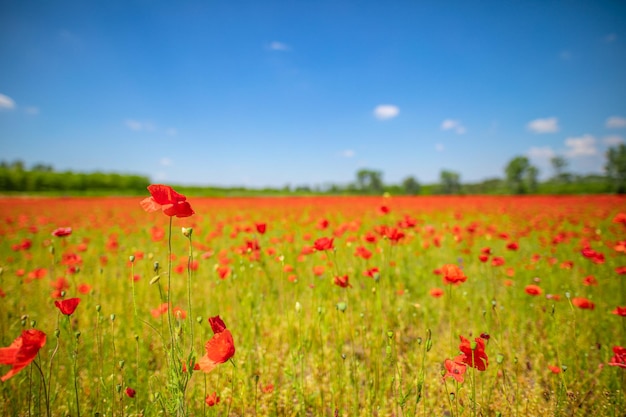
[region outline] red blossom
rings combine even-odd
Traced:
[[[256,229],[259,234],[264,234],[266,231],[267,226],[266,223],[256,223],[255,226]]]
[[[72,315],[80,302],[80,298],[71,298],[59,301],[55,301],[55,306],[60,310],[62,314],[69,316]]]
[[[615,308],[611,313],[617,315],[624,317],[626,317],[626,306],[619,306]]]
[[[220,397],[218,396],[217,396],[216,392],[212,392],[214,393],[207,395],[205,399],[205,403],[210,407],[217,405],[220,401]]]
[[[534,296],[541,295],[543,291],[539,286],[532,284],[531,285],[527,285],[525,288],[525,292],[529,295]]]
[[[466,281],[467,279],[462,269],[458,266],[454,264],[444,264],[440,270],[444,284],[458,285]]]
[[[334,279],[334,284],[343,288],[351,287],[353,286],[349,283],[349,279],[348,275],[345,275],[341,276],[336,276]]]
[[[136,394],[136,392],[133,388],[127,387],[125,391],[125,394],[130,398],[134,398]]]
[[[207,341],[205,348],[207,354],[200,358],[198,363],[200,370],[207,373],[214,369],[217,365],[228,361],[235,353],[235,347],[231,332],[226,327],[224,323],[219,316],[209,317],[208,320],[214,333],[213,337]]]
[[[620,367],[626,369],[626,348],[621,346],[614,346],[612,350],[613,350],[614,356],[612,357],[608,363],[609,364],[607,365]]]
[[[21,335],[16,338],[9,347],[0,348],[0,364],[7,365],[13,366],[0,380],[6,381],[28,365],[34,360],[40,349],[46,344],[46,335],[42,331],[35,329],[23,330]]]
[[[161,184],[153,184],[147,187],[151,195],[152,196],[145,199],[140,202],[141,207],[147,212],[154,212],[160,210],[168,216],[185,217],[189,217],[195,213],[187,201],[185,196],[174,191],[172,187]]]
[[[582,297],[575,297],[571,300],[573,305],[581,309],[587,309],[592,310],[595,308],[595,304],[593,302],[586,298]]]
[[[318,239],[314,242],[314,248],[318,251],[323,251],[335,249],[334,248],[333,244],[334,238],[323,237]]]
[[[460,350],[463,354],[461,360],[462,362],[479,370],[480,371],[486,370],[488,363],[488,358],[485,352],[485,343],[483,339],[479,338],[475,338],[475,344],[474,344],[464,337],[460,336],[461,343],[459,347]]]
[[[467,366],[463,361],[463,355],[459,355],[454,360],[446,359],[444,364],[446,371],[445,375],[443,377],[444,380],[449,377],[454,378],[457,382],[462,383],[465,381],[463,376],[466,372]]]
[[[72,228],[70,227],[59,227],[52,232],[52,235],[56,237],[65,237],[71,235],[72,231]]]

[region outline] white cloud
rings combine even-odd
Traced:
[[[624,139],[621,136],[617,135],[612,135],[608,136],[603,139],[603,143],[609,146],[615,146],[624,143]]]
[[[155,129],[153,125],[151,123],[147,122],[143,122],[131,119],[127,119],[124,124],[130,129],[134,131],[154,131]]]
[[[0,94],[0,110],[6,109],[11,110],[15,108],[15,104],[14,100],[7,96],[2,94]]]
[[[439,143],[435,144],[435,150],[439,152],[443,152],[445,148],[443,144],[442,143]]]
[[[382,120],[393,119],[391,118],[397,117],[400,111],[398,107],[394,105],[378,105],[374,110],[374,115],[377,119]]]
[[[531,131],[535,133],[553,133],[559,131],[558,120],[556,117],[548,117],[550,118],[538,119],[533,120],[527,124],[527,128]]]
[[[441,130],[453,130],[458,134],[464,134],[466,131],[466,129],[459,121],[451,119],[446,119],[442,122],[441,126]]]
[[[339,154],[343,157],[347,158],[351,158],[355,156],[355,152],[353,150],[349,149],[343,151]]]
[[[532,159],[536,159],[545,160],[553,158],[556,154],[551,147],[531,147],[527,153],[528,157]]]
[[[273,41],[269,43],[268,47],[270,50],[277,51],[288,51],[291,49],[287,44],[277,41]]]
[[[605,127],[610,128],[622,128],[626,127],[626,118],[618,116],[613,116],[611,117],[610,117],[606,120]]]
[[[39,108],[37,107],[31,106],[24,108],[25,113],[32,115],[38,115],[39,113]]]
[[[159,162],[160,165],[163,166],[171,166],[172,164],[172,163],[171,159],[167,158],[168,157],[163,157]]]
[[[591,134],[586,134],[580,137],[570,137],[565,140],[565,144],[568,149],[566,153],[568,157],[592,156],[597,154],[597,150],[595,146],[596,140]]]

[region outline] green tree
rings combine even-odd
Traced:
[[[524,194],[536,191],[537,185],[537,180],[539,172],[537,168],[531,165],[528,158],[523,156],[517,156],[510,161],[505,168],[506,179],[508,188],[512,194]]]
[[[440,188],[442,194],[459,194],[461,190],[460,177],[459,173],[447,170],[442,170],[440,174]]]
[[[554,171],[554,175],[553,180],[564,183],[569,183],[571,180],[571,175],[565,171],[568,164],[568,162],[564,157],[560,156],[555,156],[550,159],[550,162]]]
[[[382,179],[382,172],[368,169],[362,169],[357,172],[357,183],[358,189],[362,192],[370,194],[382,194],[384,186]]]
[[[607,161],[605,167],[606,175],[612,190],[618,194],[622,194],[626,193],[626,145],[620,143],[618,146],[609,148],[606,153]]]
[[[402,183],[402,187],[405,194],[410,195],[418,195],[420,192],[420,187],[421,189],[420,183],[412,176],[408,176],[410,177],[405,178]]]

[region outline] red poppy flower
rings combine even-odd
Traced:
[[[0,349],[0,364],[13,366],[0,380],[5,381],[13,376],[32,362],[35,358],[40,350],[46,343],[46,335],[42,331],[34,329],[30,329],[22,332],[22,334],[13,341],[11,345]]]
[[[626,317],[626,306],[620,307],[622,306],[619,306],[617,307],[610,313],[624,317]]]
[[[219,404],[220,400],[220,397],[216,395],[216,392],[212,392],[214,393],[207,395],[205,399],[205,403],[210,407]]]
[[[235,353],[234,343],[231,332],[226,327],[224,323],[218,315],[214,317],[210,317],[208,320],[214,333],[213,337],[207,341],[205,348],[207,353],[198,362],[200,370],[208,373],[217,365],[228,361]]]
[[[72,231],[72,228],[70,227],[59,227],[52,232],[52,235],[56,237],[65,237],[71,235]]]
[[[318,251],[332,250],[334,248],[333,243],[334,238],[323,237],[318,239],[314,242],[314,248]]]
[[[612,221],[614,223],[620,223],[626,226],[626,213],[621,212],[617,214],[616,214]]]
[[[256,229],[259,234],[264,234],[266,231],[266,227],[267,227],[266,223],[256,223],[255,225]]]
[[[562,370],[561,367],[554,365],[548,365],[548,369],[553,373],[556,374],[561,373]]]
[[[539,286],[532,284],[531,285],[527,285],[525,288],[525,292],[530,295],[535,296],[542,294],[543,290]]]
[[[125,391],[125,394],[130,398],[134,398],[136,394],[136,392],[133,388],[127,387]]]
[[[373,253],[363,246],[358,246],[355,251],[355,256],[360,257],[364,259],[370,259]]]
[[[160,209],[165,214],[169,216],[184,217],[189,217],[195,213],[187,201],[185,196],[174,191],[170,186],[159,184],[153,184],[147,187],[151,195],[152,196],[145,199],[140,202],[141,207],[147,212],[153,212]]]
[[[472,344],[469,340],[460,335],[461,343],[459,348],[463,354],[460,358],[462,362],[479,370],[480,371],[486,370],[488,363],[488,358],[485,352],[485,343],[483,339],[479,338],[475,338],[475,345],[473,350],[472,348]]]
[[[583,280],[582,284],[586,286],[596,286],[598,285],[598,281],[597,280],[593,275],[586,276]]]
[[[586,298],[582,297],[576,297],[572,298],[572,304],[577,307],[581,309],[588,309],[592,310],[595,308],[595,304],[593,302]]]
[[[334,284],[343,288],[351,287],[353,286],[349,283],[349,279],[348,275],[345,275],[341,276],[336,276],[334,279]]]
[[[59,301],[55,301],[55,305],[63,314],[68,316],[72,315],[80,302],[80,298],[70,298],[63,300]]]
[[[463,356],[461,355],[453,360],[447,359],[445,360],[444,365],[446,370],[446,374],[444,375],[443,379],[450,377],[454,378],[457,382],[462,383],[465,381],[463,376],[466,371],[467,367],[462,360]]]
[[[613,349],[614,355],[608,363],[608,365],[613,366],[617,366],[626,369],[626,348],[624,347],[618,346],[614,346]]]
[[[440,270],[444,284],[448,284],[457,285],[466,282],[467,278],[461,268],[454,264],[447,264],[442,266]]]

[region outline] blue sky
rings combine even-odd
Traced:
[[[58,170],[122,172],[144,174],[154,182],[177,184],[268,186],[341,184],[353,181],[357,170],[364,168],[382,171],[384,183],[398,183],[410,175],[425,183],[436,182],[442,169],[457,171],[465,183],[504,175],[504,165],[514,156],[527,155],[545,178],[553,174],[549,161],[554,154],[567,158],[569,172],[602,173],[606,149],[626,140],[626,3],[619,1],[456,1],[182,1],[0,1],[0,7],[0,160],[50,164]]]

